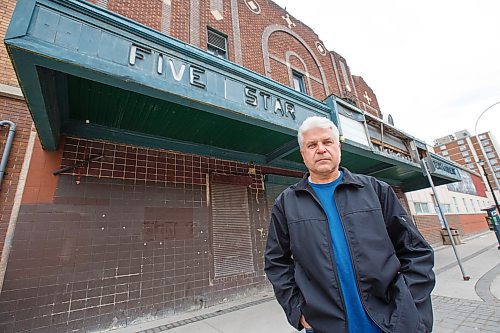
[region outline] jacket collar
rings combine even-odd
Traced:
[[[347,169],[343,167],[339,167],[339,171],[343,171],[343,178],[340,183],[340,184],[351,185],[361,188],[365,186],[359,180],[355,178],[351,172]],[[307,171],[306,173],[302,179],[298,182],[295,188],[297,190],[305,190],[309,187],[308,178],[310,174]]]

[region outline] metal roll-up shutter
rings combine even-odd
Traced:
[[[211,187],[212,213],[212,237],[213,255],[215,274],[215,278],[231,275],[254,272],[254,262],[251,235],[249,207],[247,189],[245,186],[217,183],[212,183]]]

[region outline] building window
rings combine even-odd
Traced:
[[[472,170],[474,170],[475,169],[474,164],[470,163],[466,165],[468,166],[467,167]]]
[[[459,140],[457,141],[458,145],[463,145],[464,144],[464,140]]]
[[[449,154],[450,153],[446,150],[445,150],[441,152],[443,156],[448,156]]]
[[[498,161],[496,160],[498,159],[494,159],[490,160],[490,162],[491,165],[496,165]]]
[[[446,214],[451,213],[451,205],[449,204],[441,204],[441,210],[443,214]],[[436,205],[436,213],[438,213],[438,208],[437,208],[438,206]]]
[[[304,76],[300,73],[296,71],[292,71],[293,87],[295,90],[306,94],[304,81]]]
[[[470,211],[468,206],[467,203],[466,199],[464,198],[462,198],[463,204],[467,213],[468,212]]]
[[[414,203],[416,214],[429,214],[430,212],[430,210],[427,202],[414,202]]]
[[[479,139],[481,139],[482,140],[487,138],[487,136],[483,134],[481,134],[480,136],[479,134]]]
[[[442,145],[441,147],[440,145],[440,150],[446,150],[446,145]]]
[[[452,199],[453,199],[454,209],[454,210],[457,214],[459,212],[459,208],[457,200],[454,196]]]
[[[487,140],[481,140],[481,144],[484,146],[490,145],[489,144],[489,140],[485,139]]]
[[[500,166],[496,166],[493,168],[495,172],[500,171]]]
[[[469,156],[469,152],[467,151],[463,151],[462,154],[463,157],[465,157]]]
[[[463,152],[464,151],[468,149],[464,146],[459,146],[459,150]]]
[[[208,27],[207,32],[207,51],[217,56],[222,58],[227,59],[227,36]]]
[[[464,162],[466,163],[470,163],[472,161],[470,157],[466,157],[465,159],[464,157]]]
[[[485,152],[492,152],[492,146],[489,146],[484,148]]]
[[[489,159],[494,158],[495,157],[495,153],[491,152],[491,153],[486,154]]]
[[[496,173],[496,178],[499,179],[500,179],[500,173]]]

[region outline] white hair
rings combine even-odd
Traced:
[[[311,129],[318,128],[328,128],[332,130],[333,136],[337,143],[339,142],[339,132],[337,126],[329,119],[324,117],[316,116],[312,116],[305,119],[301,125],[298,130],[298,139],[299,147],[302,148],[303,144],[303,134],[307,131]]]

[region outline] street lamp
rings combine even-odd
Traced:
[[[488,176],[484,167],[484,161],[480,160],[479,159],[478,163],[481,167],[483,171],[494,200],[495,204],[496,212],[493,216],[489,216],[492,218],[492,222],[493,228],[497,238],[499,244],[498,246],[499,251],[500,249],[500,232],[498,223],[498,219],[500,215],[500,207],[497,200],[496,196],[494,192]]]

